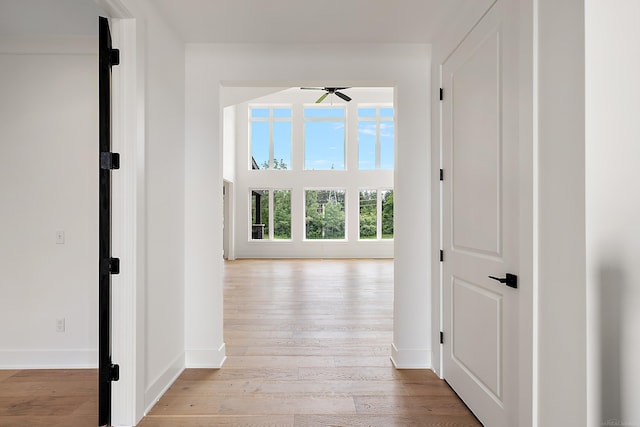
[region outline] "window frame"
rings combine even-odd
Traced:
[[[302,238],[303,236],[302,242],[349,242],[348,223],[348,189],[345,187],[303,187],[303,218],[302,225],[303,229]],[[344,204],[343,208],[344,216],[344,237],[336,239],[315,239],[307,237],[307,191],[342,191],[343,193]]]
[[[395,132],[396,118],[395,120],[396,111],[393,103],[384,103],[368,104],[358,104],[356,109],[357,119],[358,137],[357,146],[358,158],[357,160],[358,170],[364,171],[369,170],[395,170],[395,147],[396,141]],[[360,137],[359,132],[360,126],[360,122],[364,122],[375,123],[376,128],[375,155],[375,167],[371,169],[364,169],[360,168]],[[392,122],[394,126],[393,148],[394,156],[393,166],[390,168],[381,169],[381,156],[382,152],[381,147],[381,122]],[[361,109],[375,109],[376,113],[375,116],[369,117],[363,116],[362,118],[359,113]],[[393,109],[393,116],[382,116],[380,111],[384,109]]]
[[[348,138],[348,133],[347,129],[348,123],[348,109],[346,105],[328,105],[310,104],[306,103],[302,105],[302,127],[303,131],[302,158],[303,162],[302,167],[302,171],[344,171],[348,170],[348,158],[347,154]],[[343,168],[339,169],[307,169],[307,129],[306,124],[310,122],[317,123],[325,122],[330,123],[341,123],[343,126]],[[306,117],[305,112],[308,109],[315,109],[319,110],[324,109],[342,109],[344,113],[341,117]]]
[[[253,172],[258,171],[265,171],[282,170],[289,171],[293,169],[293,130],[294,126],[293,119],[293,104],[273,104],[249,104],[248,109],[248,143],[249,147],[248,154],[248,169]],[[253,168],[253,122],[269,123],[269,167],[256,169]],[[290,123],[290,129],[291,137],[289,141],[289,164],[287,169],[277,169],[273,168],[275,158],[274,125],[277,122]],[[291,113],[289,117],[274,117],[274,110],[278,109],[289,109]],[[270,112],[268,117],[252,117],[252,111],[260,109],[266,109]]]
[[[394,235],[390,238],[383,238],[383,208],[382,204],[383,200],[383,192],[393,192],[395,197],[395,192],[393,187],[383,187],[379,188],[363,187],[358,189],[358,241],[361,242],[386,241],[393,241],[395,237],[395,212],[393,217],[394,227]],[[365,191],[376,192],[376,238],[361,238],[360,235],[360,194]]]
[[[289,211],[290,215],[290,223],[293,224],[293,214],[292,210],[293,206],[293,188],[250,187],[248,190],[249,201],[248,199],[248,242],[291,242],[293,239],[293,229],[290,228],[290,237],[287,239],[275,239],[275,220],[274,216],[275,206],[275,191],[288,191],[290,196],[290,207]],[[268,224],[267,222],[268,235],[262,239],[253,239],[253,193],[258,191],[268,191]]]

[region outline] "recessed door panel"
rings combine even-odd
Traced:
[[[500,112],[501,108],[500,89],[500,46],[499,33],[492,33],[451,75],[452,119],[452,161],[453,189],[452,224],[453,246],[458,249],[500,256],[501,252],[501,189]]]
[[[452,332],[453,342],[451,348],[451,357],[461,368],[498,401],[502,401],[501,372],[502,344],[501,339],[502,309],[502,295],[479,286],[454,277],[452,283]]]

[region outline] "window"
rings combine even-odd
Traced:
[[[393,239],[394,235],[394,194],[393,190],[383,190],[380,192],[381,196],[381,233],[383,239]]]
[[[393,197],[393,190],[361,190],[359,197],[360,202],[359,213],[359,237],[361,240],[372,239],[392,239],[394,234]]]
[[[273,237],[275,239],[287,240],[291,239],[291,190],[274,190],[273,195],[273,228],[274,232]]]
[[[304,107],[304,170],[345,170],[345,123],[346,115],[344,107],[316,107]]]
[[[305,190],[305,237],[310,240],[321,239],[345,239],[345,190]]]
[[[287,240],[291,239],[291,190],[261,190],[255,189],[250,191],[251,203],[251,240]]]
[[[251,150],[250,169],[290,169],[291,161],[292,127],[292,112],[291,107],[281,107],[277,106],[261,107],[250,107],[250,134]]]
[[[358,166],[360,170],[385,169],[394,169],[394,109],[391,107],[366,107],[358,109]]]

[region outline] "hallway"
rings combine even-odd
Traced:
[[[225,334],[227,361],[222,369],[186,370],[141,423],[141,427],[198,426],[360,426],[478,426],[478,422],[445,383],[428,370],[394,370],[389,357],[392,338],[393,282],[393,260],[240,260],[225,263]]]

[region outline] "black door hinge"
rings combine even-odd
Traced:
[[[444,181],[444,170],[442,169],[440,169],[439,173],[439,177],[440,181]]]
[[[109,367],[108,375],[109,381],[115,382],[119,381],[119,365],[115,364],[111,364]]]
[[[109,261],[109,273],[113,275],[119,274],[120,272],[120,262],[119,258],[110,258]]]
[[[440,97],[441,102],[444,98],[444,89],[442,88],[440,88],[439,97],[440,95]]]
[[[444,260],[444,251],[442,250],[440,250],[440,262],[443,262]]]
[[[120,157],[119,153],[105,152],[100,152],[100,168],[104,170],[116,170],[120,168]]]
[[[440,331],[440,344],[444,344],[444,332],[442,331]]]
[[[116,66],[120,64],[120,53],[119,49],[111,49],[109,61],[111,66]]]

